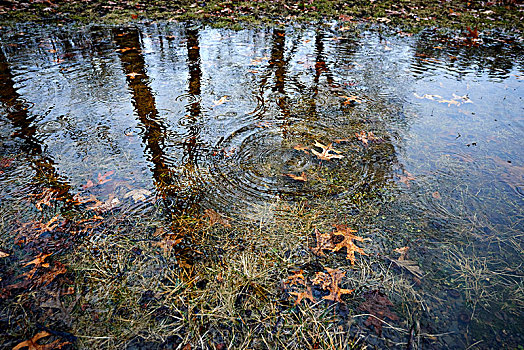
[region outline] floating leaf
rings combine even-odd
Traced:
[[[221,105],[226,102],[228,101],[227,98],[227,96],[224,96],[218,100],[214,101],[213,100],[214,104],[213,107],[215,107]]]
[[[106,178],[110,176],[115,173],[114,172],[112,169],[112,171],[106,172],[106,173],[102,175],[99,172],[98,175],[98,182],[99,184],[103,184],[112,180]]]

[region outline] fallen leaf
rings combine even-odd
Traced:
[[[399,176],[399,182],[401,182],[405,184],[409,189],[410,187],[410,181],[416,180],[415,179],[415,177],[411,174],[409,172],[405,171],[405,176],[404,174],[400,175]]]
[[[0,250],[0,258],[4,258],[9,256],[11,255]]]
[[[336,150],[332,148],[332,143],[326,146],[316,141],[315,143],[315,147],[319,147],[323,150],[322,153],[320,153],[313,149],[310,151],[320,159],[323,160],[330,160],[334,158],[344,158],[344,156],[340,155],[341,151]]]
[[[53,267],[40,277],[36,283],[38,285],[42,286],[46,286],[52,282],[56,277],[67,272],[67,270],[65,266],[59,262],[55,262]]]
[[[432,197],[435,199],[440,200],[441,198],[441,196],[439,192],[437,191],[436,191],[432,193]]]
[[[124,195],[124,199],[131,197],[132,197],[135,203],[139,201],[146,201],[146,197],[150,195],[152,193],[151,192],[145,189],[134,189]]]
[[[113,170],[101,175],[102,174],[98,173],[98,184],[103,184],[110,181],[112,180],[106,178],[110,176],[115,173],[114,172]]]
[[[388,318],[394,321],[400,319],[397,315],[388,308],[393,305],[386,295],[378,290],[372,290],[364,293],[365,300],[359,307],[360,310],[367,312],[374,316],[369,316],[367,320],[365,321],[365,325],[370,326],[374,326],[375,332],[380,336],[382,332],[382,322],[384,318]]]
[[[231,228],[231,225],[228,220],[224,218],[221,214],[212,209],[206,209],[204,212],[209,221],[209,226],[212,226],[217,223],[222,225],[225,227]]]
[[[321,256],[325,256],[323,250],[331,250],[334,248],[334,244],[332,242],[332,235],[329,233],[322,233],[316,229],[315,228],[316,242],[317,246],[316,247],[311,249],[312,250],[314,254]]]
[[[332,234],[335,236],[343,236],[343,240],[339,243],[338,242],[332,250],[334,252],[341,250],[345,246],[347,250],[347,254],[346,258],[350,261],[353,266],[355,262],[355,251],[363,255],[367,255],[362,248],[355,245],[354,240],[360,241],[360,242],[364,241],[364,238],[358,236],[352,235],[357,231],[341,225],[336,226],[337,230]]]
[[[130,72],[132,73],[127,73],[129,74],[125,75],[131,79],[135,79],[137,76],[141,76],[142,74],[134,72]]]
[[[213,107],[219,106],[220,105],[228,101],[227,98],[227,96],[224,96],[218,100],[214,101],[213,100],[214,104]]]
[[[359,140],[367,146],[369,141],[372,141],[376,139],[373,133],[374,132],[370,132],[362,131],[359,133],[355,133],[355,135],[357,138]]]
[[[303,181],[303,182],[307,181],[307,177],[305,173],[303,171],[301,175],[288,174],[284,174],[284,175],[289,177],[295,180],[299,181]]]
[[[110,194],[108,199],[104,202],[99,201],[95,197],[95,204],[92,205],[87,207],[88,210],[93,210],[101,212],[104,212],[112,209],[116,207],[121,203],[119,199],[113,194]]]
[[[305,291],[301,292],[291,292],[288,294],[295,295],[297,298],[294,304],[295,306],[299,304],[302,300],[308,299],[313,302],[315,301],[315,300],[312,294],[312,290],[311,286],[307,286]]]
[[[153,243],[153,246],[157,246],[162,248],[164,253],[165,254],[166,254],[175,246],[181,242],[182,242],[183,239],[181,238],[177,238],[179,239],[164,239],[160,241],[156,242]]]
[[[388,259],[397,265],[398,266],[407,270],[415,276],[416,278],[421,279],[423,278],[423,272],[415,261],[409,260],[406,259],[409,248],[409,247],[405,246],[407,247],[398,248],[393,250],[401,255],[398,259]]]
[[[339,285],[346,272],[341,270],[336,269],[326,268],[327,273],[321,272],[317,272],[315,277],[312,282],[315,285],[320,285],[321,288],[330,292],[330,294],[322,298],[331,301],[344,303],[341,297],[344,294],[350,294],[355,290],[351,290],[340,288]]]
[[[359,104],[363,102],[356,96],[350,95],[352,96],[341,96],[341,97],[346,99],[347,100],[342,103],[345,105],[351,105],[357,103]]]
[[[302,269],[297,271],[292,271],[293,275],[289,276],[284,284],[288,284],[291,286],[300,284],[304,285],[306,284],[304,274],[303,276],[303,271]]]
[[[70,344],[70,342],[65,342],[61,343],[58,339],[51,343],[47,344],[40,344],[36,343],[41,339],[51,336],[51,333],[45,332],[47,331],[43,331],[38,333],[30,339],[20,343],[11,350],[19,350],[23,348],[27,347],[27,350],[49,350],[60,349],[64,346]]]
[[[297,145],[293,147],[296,150],[302,151],[306,153],[307,155],[308,153],[309,155],[308,148],[300,144]]]

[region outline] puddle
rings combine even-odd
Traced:
[[[393,201],[377,220],[377,225],[399,229],[412,222],[415,232],[391,232],[387,246],[409,245],[426,274],[422,283],[428,308],[422,326],[427,334],[441,334],[435,348],[523,344],[522,248],[524,184],[524,132],[523,109],[524,84],[522,40],[497,33],[478,39],[428,32],[415,36],[343,31],[334,27],[242,30],[237,32],[197,26],[168,24],[124,28],[91,26],[85,27],[22,26],[2,31],[0,58],[0,203],[3,220],[21,223],[75,210],[74,200],[91,199],[91,209],[121,210],[141,216],[161,204],[167,216],[190,210],[212,209],[230,217],[240,212],[255,218],[259,209],[280,200],[298,202],[302,200],[359,201],[388,196]],[[28,204],[36,194],[41,208]]]

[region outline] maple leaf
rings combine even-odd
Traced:
[[[294,295],[298,298],[297,299],[294,304],[295,306],[299,304],[302,300],[308,299],[313,302],[315,301],[315,300],[312,294],[312,290],[311,286],[307,286],[306,289],[306,291],[300,292],[291,292],[288,294]]]
[[[227,98],[227,96],[224,96],[218,100],[212,102],[214,102],[213,108],[214,107],[216,107],[228,101]]]
[[[217,223],[224,226],[225,227],[231,228],[231,225],[228,220],[224,218],[221,214],[212,209],[206,209],[204,212],[209,221],[209,226],[212,226]]]
[[[382,329],[382,320],[386,317],[394,321],[400,319],[397,315],[388,308],[393,305],[386,295],[378,290],[368,291],[369,292],[364,293],[365,300],[359,307],[360,310],[365,311],[372,315],[366,320],[365,325],[370,326],[374,326],[374,329],[377,334],[381,335]]]
[[[321,256],[326,256],[325,255],[323,251],[325,249],[327,250],[335,248],[332,242],[332,235],[329,233],[325,233],[325,234],[320,232],[315,228],[316,241],[317,245],[316,247],[311,249],[312,250],[314,254]]]
[[[341,250],[345,246],[347,250],[347,254],[346,258],[350,260],[351,264],[354,265],[355,261],[355,251],[363,255],[367,255],[362,248],[355,245],[354,240],[362,242],[364,241],[364,238],[356,236],[352,234],[358,231],[340,225],[336,226],[337,230],[332,234],[335,236],[343,236],[343,240],[339,243],[338,242],[332,250],[334,252]]]
[[[336,269],[326,268],[327,274],[323,272],[317,272],[315,279],[311,282],[316,285],[320,285],[322,289],[327,290],[331,293],[330,294],[322,298],[326,300],[331,300],[334,302],[345,302],[340,298],[344,294],[351,294],[354,290],[343,289],[339,287],[339,284],[344,276],[345,276],[346,272],[341,270]]]
[[[289,177],[293,179],[293,180],[302,181],[304,182],[307,181],[307,177],[305,173],[303,171],[301,175],[288,174],[284,174],[284,175]]]
[[[134,189],[124,195],[124,197],[125,199],[131,197],[132,197],[135,203],[136,203],[139,201],[146,201],[146,196],[148,196],[152,193],[151,192],[145,189]]]
[[[334,158],[344,158],[344,156],[340,155],[341,151],[336,150],[332,148],[332,143],[326,146],[316,141],[315,143],[315,147],[319,147],[323,150],[322,153],[320,153],[313,149],[310,151],[320,159],[323,160],[330,160]],[[335,153],[330,153],[333,152]]]
[[[287,277],[287,281],[283,283],[285,284],[289,284],[291,286],[300,284],[304,285],[306,284],[304,274],[303,276],[303,271],[302,269],[297,271],[292,271],[293,275]]]
[[[54,342],[47,344],[40,344],[36,343],[41,339],[51,336],[51,333],[45,332],[47,331],[43,331],[38,333],[30,339],[20,343],[11,350],[19,350],[23,348],[27,348],[27,350],[49,350],[60,349],[64,346],[72,343],[66,342],[61,343],[60,340],[55,340]]]

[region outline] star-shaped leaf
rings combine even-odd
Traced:
[[[306,284],[304,275],[303,274],[303,270],[299,270],[295,271],[291,271],[293,272],[293,275],[289,276],[284,284],[288,284],[291,286],[300,284],[304,285]]]
[[[312,290],[311,286],[307,286],[306,289],[306,291],[300,292],[291,292],[288,294],[294,295],[298,298],[297,299],[294,304],[295,306],[299,304],[302,300],[308,299],[313,302],[315,301],[315,300],[312,294]]]
[[[336,226],[336,227],[337,231],[333,232],[333,235],[338,236],[343,236],[343,240],[339,243],[336,244],[332,251],[335,252],[340,250],[346,246],[347,252],[347,258],[351,263],[353,266],[355,262],[355,251],[363,255],[367,255],[362,248],[358,247],[353,241],[356,240],[361,242],[365,240],[363,238],[352,234],[358,231],[340,225]]]
[[[319,159],[324,160],[330,160],[334,158],[340,159],[345,157],[339,154],[342,152],[332,148],[332,143],[328,144],[327,146],[320,143],[320,142],[316,141],[315,143],[315,147],[318,147],[322,149],[321,153],[315,150],[316,149],[311,149],[311,152],[319,158]]]
[[[320,256],[325,256],[324,251],[323,253],[323,249],[330,250],[334,249],[334,245],[332,242],[332,235],[329,233],[322,233],[316,229],[315,230],[316,240],[317,246],[314,248],[312,248],[313,253]]]
[[[315,277],[312,282],[312,283],[316,285],[320,285],[321,288],[330,292],[330,294],[322,298],[326,300],[331,300],[335,302],[344,302],[340,297],[344,294],[349,294],[353,292],[353,290],[344,289],[339,287],[339,285],[346,273],[345,271],[340,270],[336,269],[326,268],[327,273],[321,272],[317,272]]]

